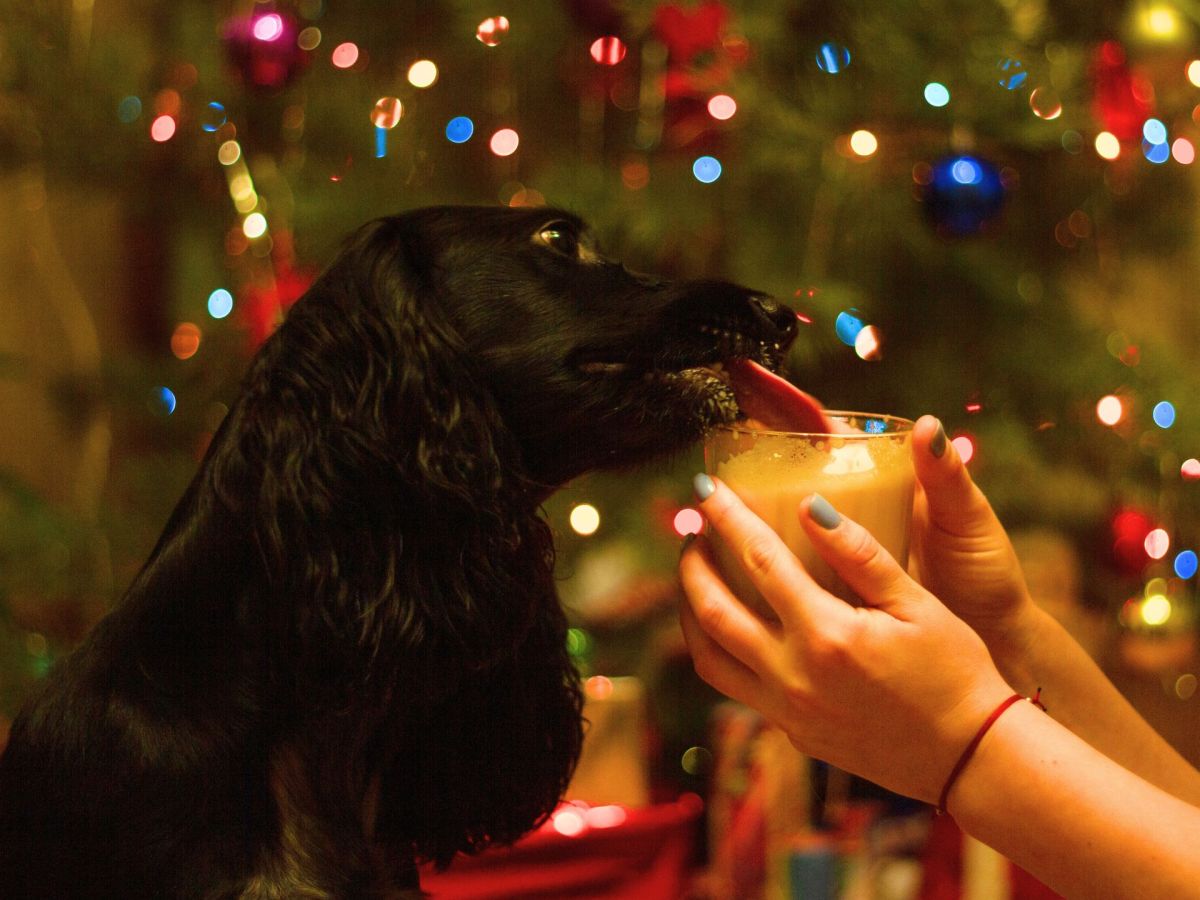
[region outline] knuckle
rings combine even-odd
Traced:
[[[778,555],[777,549],[774,543],[764,536],[756,536],[746,540],[742,548],[742,556],[745,567],[750,574],[764,576],[773,571],[777,565]]]

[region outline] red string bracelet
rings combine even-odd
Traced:
[[[1013,694],[1001,703],[986,719],[971,741],[964,750],[950,773],[940,794],[936,809],[938,814],[945,814],[948,797],[950,791],[985,735],[1005,711],[1015,703],[1025,698],[1018,694]],[[1041,688],[1039,686],[1036,695],[1028,700],[1033,704],[1044,711],[1046,707],[1040,703]]]

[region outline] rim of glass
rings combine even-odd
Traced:
[[[910,434],[915,426],[915,421],[899,416],[858,411],[838,410],[822,410],[825,416],[842,419],[855,417],[884,420],[888,427],[880,432],[801,432],[751,428],[737,422],[718,426],[716,431],[727,431],[742,434],[811,438],[833,438],[855,440]]]

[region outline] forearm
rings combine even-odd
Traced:
[[[1113,762],[1028,703],[1018,703],[1005,713],[989,731],[949,795],[948,810],[964,830],[999,851],[1067,897],[1148,898],[1200,897],[1200,856],[1195,851],[1200,832],[1200,810],[1164,792]]]
[[[1031,695],[1040,686],[1048,713],[1061,724],[1115,762],[1154,785],[1194,805],[1200,806],[1200,774],[1138,714],[1073,637],[1050,615],[1032,606],[1026,625],[1017,632],[1022,635],[1019,645],[989,642],[989,647],[1005,679],[1020,693]]]

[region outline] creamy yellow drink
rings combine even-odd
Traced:
[[[911,449],[912,422],[890,416],[836,412],[826,412],[834,431],[846,433],[814,434],[754,430],[736,426],[718,429],[705,444],[706,470],[732,488],[747,505],[778,533],[817,581],[828,590],[855,604],[861,602],[812,548],[801,525],[798,510],[802,499],[815,492],[825,497],[837,511],[865,526],[904,567],[907,563],[914,482]],[[728,584],[748,606],[774,619],[773,614],[729,550],[715,535],[712,536],[719,564]]]

